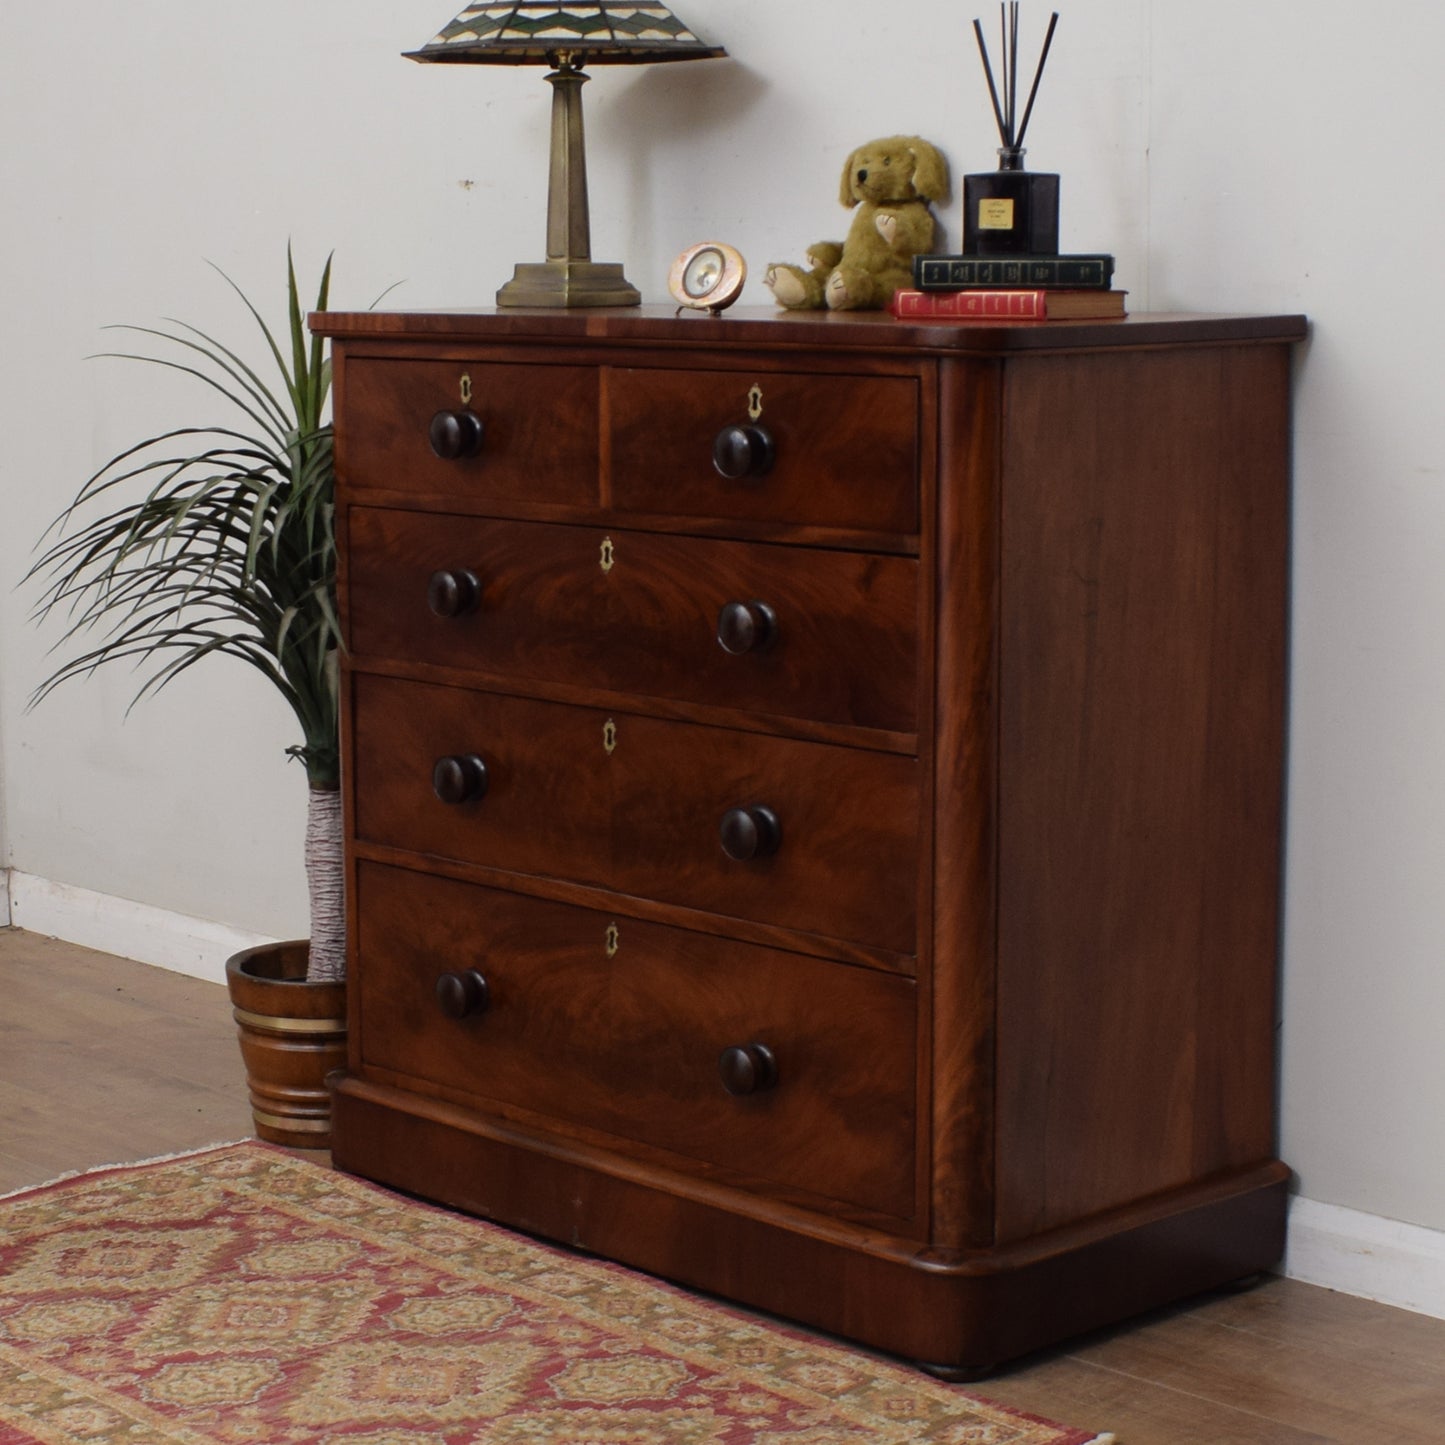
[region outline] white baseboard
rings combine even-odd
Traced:
[[[1286,1276],[1445,1320],[1445,1233],[1298,1196],[1292,1202],[1289,1215],[1286,1256],[1280,1271]]]
[[[216,983],[225,982],[224,963],[233,952],[275,940],[204,920],[53,881],[13,869],[8,872],[4,911],[11,926]]]
[[[0,927],[11,927],[10,898],[10,879],[13,869],[0,869]]]

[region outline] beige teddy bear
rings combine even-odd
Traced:
[[[896,290],[912,284],[912,256],[936,250],[936,224],[928,202],[948,202],[950,186],[947,162],[937,148],[916,136],[896,136],[868,142],[850,154],[842,174],[840,204],[858,208],[845,243],[821,242],[806,252],[810,270],[787,264],[771,264],[763,278],[780,306],[789,309],[876,309],[885,307]]]

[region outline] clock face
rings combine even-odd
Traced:
[[[733,303],[741,292],[746,276],[746,264],[736,248],[717,242],[703,242],[688,248],[673,263],[669,277],[669,291],[682,306],[719,312]]]
[[[715,289],[723,274],[724,258],[720,250],[712,246],[706,246],[694,254],[692,259],[683,270],[682,285],[689,296],[696,299],[702,299]]]

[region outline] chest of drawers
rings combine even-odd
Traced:
[[[1289,350],[1301,318],[1139,318],[1120,323],[908,327],[883,316],[674,315],[646,308],[614,313],[324,314],[312,325],[334,339],[350,948],[350,1058],[334,1089],[334,1158],[341,1168],[949,1370],[976,1370],[1098,1324],[1268,1267],[1281,1255],[1287,1170],[1274,1156],[1274,1048],[1288,523]]]

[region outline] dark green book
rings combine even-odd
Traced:
[[[956,290],[978,287],[996,288],[1003,287],[1091,289],[1108,289],[1112,284],[1114,256],[1102,254],[1084,255],[1030,255],[1011,257],[986,257],[959,255],[916,255],[912,262],[915,287],[921,290]]]

